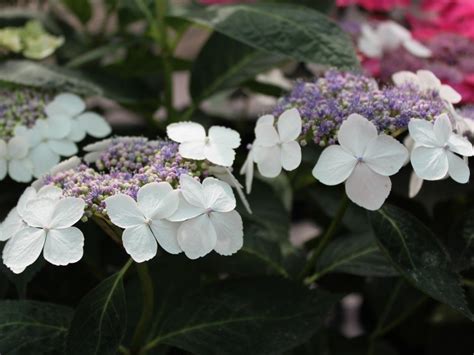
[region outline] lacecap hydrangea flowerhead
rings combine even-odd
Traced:
[[[344,182],[347,195],[353,202],[369,210],[375,210],[381,207],[391,191],[391,181],[389,177],[397,173],[406,163],[410,157],[416,176],[420,179],[437,180],[449,175],[458,183],[466,183],[469,178],[469,169],[465,160],[459,158],[473,155],[472,146],[459,129],[459,116],[453,105],[461,100],[459,93],[447,85],[442,85],[433,73],[426,71],[414,73],[402,72],[394,75],[394,85],[380,87],[374,79],[361,74],[329,70],[321,77],[311,82],[297,82],[291,93],[279,101],[272,115],[265,115],[256,122],[255,138],[241,172],[246,175],[247,192],[250,192],[255,162],[260,174],[270,178],[279,175],[281,170],[292,171],[301,164],[301,148],[313,141],[317,146],[325,147],[313,170],[313,176],[324,185],[336,185]],[[414,142],[409,150],[396,139],[407,132]]]
[[[158,252],[158,245],[168,253],[175,254],[183,252],[191,259],[202,257],[213,250],[222,255],[230,255],[238,251],[243,245],[243,224],[239,213],[235,211],[236,201],[231,186],[227,183],[210,175],[220,167],[205,159],[195,160],[183,157],[180,153],[180,144],[167,140],[150,140],[140,137],[116,137],[86,146],[87,153],[84,159],[74,157],[58,165],[28,188],[0,227],[0,238],[7,241],[3,254],[3,262],[15,273],[21,272],[38,258],[42,251],[46,260],[55,265],[64,265],[78,261],[82,257],[84,240],[82,232],[73,225],[79,222],[96,221],[137,263],[152,259]]]
[[[20,182],[29,182],[35,177],[39,177],[46,173],[60,161],[61,157],[70,157],[78,152],[77,143],[83,140],[87,134],[97,138],[103,138],[111,133],[111,128],[103,117],[93,112],[86,111],[86,104],[79,96],[69,93],[57,93],[41,89],[22,87],[0,88],[0,181],[8,175],[14,180]]]

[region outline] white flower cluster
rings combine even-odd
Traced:
[[[107,212],[113,224],[125,229],[122,237],[124,248],[136,262],[143,262],[156,256],[158,244],[169,253],[176,254],[183,252],[189,259],[194,259],[204,256],[213,250],[222,255],[231,255],[238,251],[243,245],[243,224],[240,215],[235,211],[236,201],[231,188],[228,184],[215,178],[208,177],[201,183],[188,175],[184,174],[180,176],[180,190],[174,190],[167,182],[150,183],[140,188],[136,201],[127,195],[119,194],[106,199]]]
[[[14,137],[7,141],[0,139],[0,180],[4,179],[7,174],[14,180],[20,182],[29,182],[35,177],[40,177],[46,173],[59,162],[61,156],[68,157],[78,153],[77,143],[84,139],[87,133],[96,138],[105,137],[111,133],[111,128],[103,117],[95,113],[85,111],[86,107],[84,101],[76,95],[68,93],[61,93],[45,107],[46,118],[37,120],[33,127],[19,126],[15,128]]]
[[[15,273],[21,273],[28,266],[34,263],[42,252],[45,259],[55,265],[65,265],[79,261],[82,257],[83,253],[84,236],[78,228],[72,226],[82,218],[84,211],[85,203],[82,199],[70,197],[63,197],[61,189],[51,186],[46,186],[37,191],[32,187],[27,188],[20,198],[17,205],[8,215],[6,219],[0,226],[0,241],[7,241],[3,251],[3,263]]]
[[[409,31],[394,21],[384,21],[379,23],[374,27],[365,23],[361,25],[361,35],[358,41],[358,48],[363,54],[370,58],[381,58],[386,51],[396,50],[400,47],[404,48],[413,55],[421,58],[431,57],[432,54],[429,48],[428,48],[418,41],[414,39]]]
[[[432,122],[413,117],[408,126],[409,135],[407,147],[392,137],[383,133],[378,134],[376,126],[366,118],[358,114],[351,114],[340,126],[337,136],[339,144],[328,146],[321,154],[312,172],[314,177],[325,185],[337,185],[344,182],[347,196],[355,203],[369,210],[377,210],[383,205],[391,190],[390,176],[395,174],[410,160],[414,170],[410,185],[410,196],[414,197],[421,187],[423,180],[439,180],[449,176],[459,183],[467,183],[470,175],[467,158],[474,155],[473,145],[451,124],[458,128],[460,116],[455,114],[453,104],[461,101],[461,96],[453,88],[442,84],[434,74],[428,71],[421,70],[416,73],[404,72],[396,73],[393,79],[396,85],[402,85],[408,82],[424,90],[437,92],[446,105],[449,114],[441,114]],[[262,116],[257,122],[255,130],[256,138],[241,172],[246,175],[247,192],[250,192],[253,175],[253,163],[256,162],[260,173],[266,177],[275,177],[280,173],[282,168],[289,171],[297,168],[301,162],[301,149],[296,141],[301,132],[301,119],[296,109],[283,112],[277,124],[278,132],[274,125],[274,118],[270,116]]]

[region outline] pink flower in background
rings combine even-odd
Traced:
[[[410,16],[409,18],[413,31],[415,37],[421,39],[428,39],[438,34],[447,32],[451,33],[455,33],[469,38],[474,39],[474,1],[470,0],[423,0],[421,7],[420,15],[414,16]]]
[[[353,5],[358,5],[370,11],[387,11],[391,10],[396,7],[402,7],[406,6],[410,4],[410,0],[337,0],[336,2],[337,6],[342,7]]]

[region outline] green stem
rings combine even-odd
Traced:
[[[154,293],[153,282],[149,273],[148,265],[145,263],[136,263],[136,269],[141,283],[143,298],[143,304],[142,313],[134,333],[132,340],[131,350],[132,354],[136,354],[140,353],[141,347],[146,336],[153,313],[154,305]]]
[[[326,231],[317,245],[311,256],[300,275],[300,279],[302,279],[312,271],[316,267],[317,260],[326,247],[336,231],[339,225],[343,218],[348,205],[348,199],[346,194],[344,194],[337,211],[334,217]],[[308,279],[316,278],[318,277],[317,273]]]

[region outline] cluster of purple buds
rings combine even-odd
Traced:
[[[290,94],[279,101],[273,113],[275,117],[291,108],[297,108],[301,116],[303,124],[300,142],[303,146],[309,140],[313,140],[317,145],[324,146],[334,144],[337,140],[337,133],[343,121],[351,114],[357,113],[367,118],[377,127],[378,131],[390,134],[406,129],[410,120],[416,118],[431,121],[438,115],[446,110],[444,104],[436,92],[422,92],[417,88],[409,84],[398,87],[392,86],[380,87],[375,79],[361,74],[329,70],[321,77],[311,82],[298,82]]]
[[[24,87],[0,88],[0,139],[8,140],[14,136],[15,127],[20,126],[25,126],[29,128],[33,127],[38,119],[45,119],[46,115],[44,111],[45,106],[52,101],[54,97],[54,92]]]
[[[184,174],[203,179],[209,175],[209,163],[189,160],[182,158],[178,151],[178,144],[165,140],[150,140],[140,137],[123,139],[119,138],[112,139],[108,147],[99,154],[95,162],[88,164],[84,163],[74,168],[62,171],[46,176],[43,180],[43,184],[59,186],[62,190],[64,195],[83,199],[86,203],[86,217],[90,217],[96,214],[105,216],[105,205],[104,200],[108,197],[121,193],[128,195],[136,199],[139,188],[144,185],[151,182],[169,182],[175,189],[179,184],[179,177]]]

